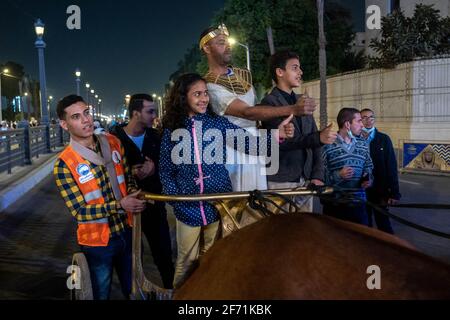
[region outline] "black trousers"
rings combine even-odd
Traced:
[[[167,215],[164,204],[164,203],[158,201],[155,205],[147,204],[147,208],[143,211],[141,216],[142,230],[147,240],[151,250],[154,262],[157,267],[162,279],[163,284],[166,289],[173,289],[174,269],[174,265],[172,259],[172,253],[170,233],[167,219]]]
[[[337,205],[329,203],[323,203],[323,214],[336,218],[356,223],[368,226],[368,218],[365,204],[357,206],[343,205]]]
[[[373,217],[375,220],[375,222],[378,230],[380,230],[390,234],[394,234],[394,233],[389,217],[383,214],[376,211],[372,208],[369,206],[367,206],[368,220],[370,228],[371,227],[373,227]],[[378,205],[381,208],[387,211],[388,211],[388,207],[377,201],[369,198],[369,201],[373,203]]]

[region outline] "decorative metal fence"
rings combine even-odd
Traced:
[[[13,167],[18,166],[30,165],[33,158],[39,158],[39,155],[50,153],[58,147],[63,145],[69,141],[69,135],[58,125],[43,126],[31,127],[25,126],[14,130],[0,131],[0,173],[6,171],[10,174]]]

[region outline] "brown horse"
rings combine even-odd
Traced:
[[[396,237],[363,226],[313,214],[285,214],[271,216],[246,227],[218,241],[201,259],[198,267],[180,289],[175,292],[174,299],[367,299],[450,299],[450,266],[415,250],[411,245]],[[372,271],[369,266],[379,266],[379,271]],[[377,284],[375,289],[369,284]]]

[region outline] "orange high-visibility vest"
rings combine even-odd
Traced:
[[[105,203],[100,186],[97,181],[97,179],[93,174],[90,162],[82,158],[70,145],[60,154],[59,158],[67,165],[83,196],[85,201],[88,205],[101,204]],[[107,217],[86,222],[82,222],[78,221],[77,237],[79,245],[95,246],[108,246],[110,235],[109,225]],[[127,191],[125,177],[125,171],[123,165],[120,143],[118,139],[110,134],[106,134],[111,150],[115,170],[119,187],[122,197],[127,196]],[[132,214],[127,212],[127,223],[132,227]]]

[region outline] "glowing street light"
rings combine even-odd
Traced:
[[[247,68],[250,72],[250,54],[248,45],[240,43],[236,39],[232,38],[228,38],[228,41],[231,46],[235,45],[236,44],[245,48],[246,49],[247,67]]]
[[[77,95],[79,96],[80,94],[80,81],[81,71],[77,68],[75,72],[76,80]]]

